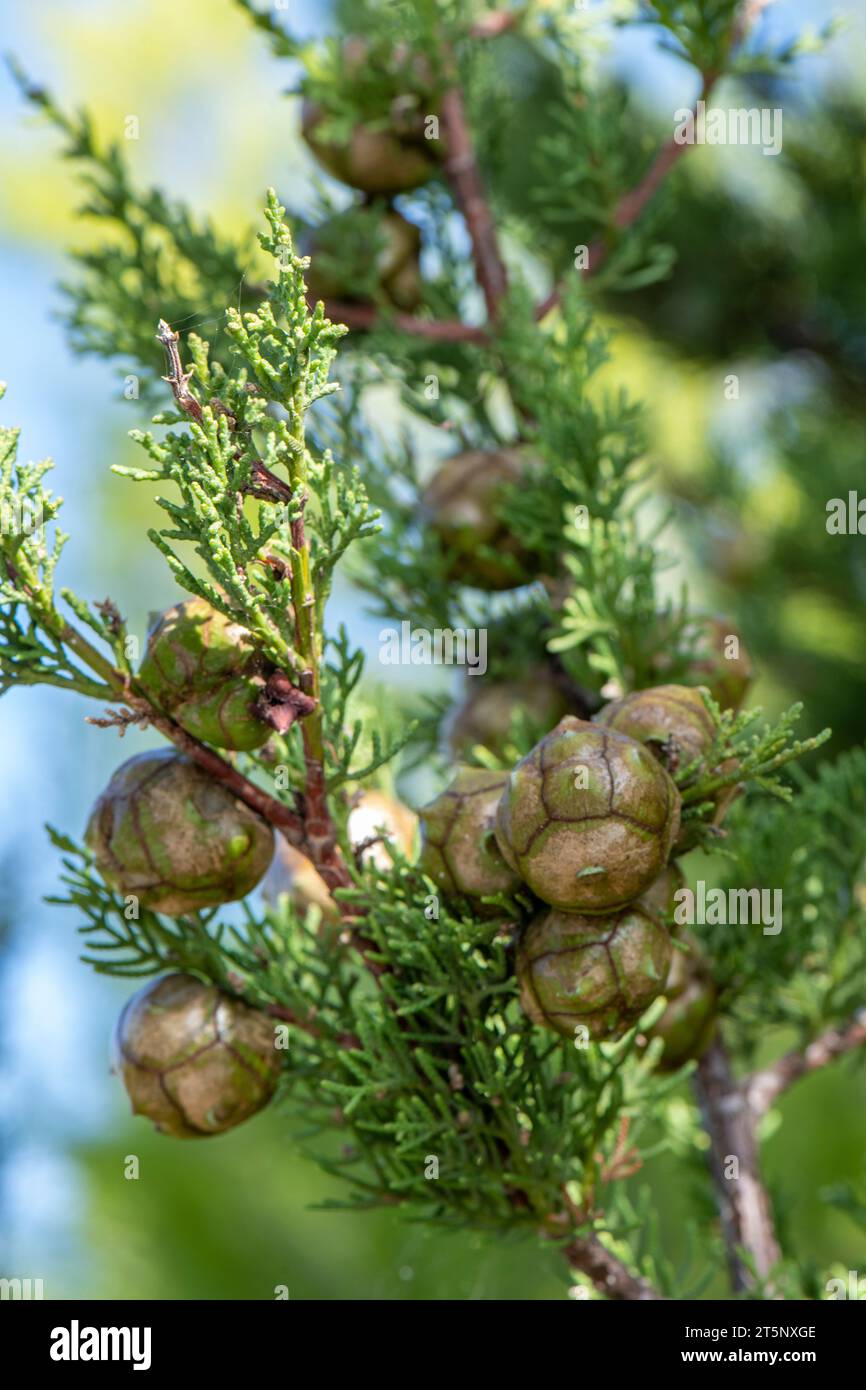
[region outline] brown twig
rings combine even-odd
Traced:
[[[292,488],[265,466],[262,460],[256,458],[252,460],[250,481],[243,487],[242,491],[258,499],[274,503],[288,504],[293,497]]]
[[[499,254],[494,225],[482,187],[459,90],[453,87],[443,98],[443,118],[448,132],[449,152],[443,166],[453,185],[456,200],[464,215],[472,243],[476,270],[491,320],[495,317],[507,284],[505,268]],[[662,147],[642,179],[620,199],[612,215],[611,225],[621,231],[635,222],[689,146],[672,138]],[[484,343],[490,339],[489,329],[453,320],[426,320],[407,314],[394,314],[388,321],[399,331],[436,341]],[[373,329],[382,319],[373,305],[327,301],[325,307],[329,317],[359,330]],[[598,240],[589,247],[584,277],[588,278],[599,269],[610,250],[606,241]],[[560,302],[564,286],[560,282],[536,308],[535,317],[540,321]],[[706,100],[716,79],[709,73],[704,78],[700,99]]]
[[[483,190],[459,89],[453,86],[443,97],[443,117],[450,144],[444,165],[470,233],[477,272],[491,320],[495,319],[498,305],[506,286],[505,268],[498,251],[495,228]],[[635,222],[689,146],[672,137],[661,148],[644,176],[617,204],[611,220],[612,227],[622,231]],[[489,339],[489,330],[455,321],[424,320],[411,315],[397,313],[390,320],[401,332],[440,341],[465,341],[483,343]],[[371,329],[380,321],[375,307],[330,301],[326,305],[328,316],[352,328]],[[745,0],[730,34],[729,49],[737,48],[771,0]],[[472,37],[492,38],[514,23],[509,12],[492,11],[480,17]],[[602,239],[590,245],[583,275],[588,278],[598,270],[608,254],[608,243]],[[560,282],[536,308],[536,320],[542,320],[561,300],[564,285]],[[699,100],[707,100],[719,75],[709,71],[703,73]]]
[[[134,726],[146,727],[150,721],[147,716],[125,708],[115,710],[108,708],[103,717],[86,716],[84,722],[103,729],[116,728],[121,738],[125,735],[128,728]]]
[[[169,371],[163,378],[170,386],[178,407],[193,418],[200,425],[203,417],[201,404],[189,389],[189,383],[195,371],[191,368],[187,373],[183,371],[178,347],[179,335],[165,320],[159,319],[156,337],[166,352]]]
[[[654,196],[680,158],[690,146],[679,142],[672,136],[661,148],[647,171],[637,184],[620,199],[613,212],[610,226],[623,231],[634,223]],[[587,264],[581,273],[587,279],[597,272],[608,255],[609,247],[607,240],[599,240],[588,247]],[[564,287],[561,281],[536,309],[536,319],[541,320],[560,302]],[[699,100],[706,100],[715,82],[714,74],[704,74]]]
[[[443,99],[443,115],[449,135],[449,153],[444,167],[451,180],[471,237],[477,272],[491,319],[495,318],[500,298],[506,287],[505,269],[499,254],[494,229],[476,165],[459,91],[452,89]],[[635,222],[689,146],[671,138],[661,149],[639,183],[623,196],[614,210],[611,221],[613,227],[623,230]],[[482,343],[489,339],[488,329],[452,320],[424,320],[408,314],[392,315],[390,321],[399,331],[439,341],[464,341]],[[363,330],[374,328],[381,318],[374,306],[328,301],[325,306],[329,317],[350,327]],[[587,279],[599,269],[608,253],[608,244],[600,239],[589,247],[586,268],[582,273]],[[535,317],[540,321],[560,302],[564,286],[560,282],[536,308]],[[714,84],[715,78],[708,74],[703,81],[700,100],[706,100]],[[459,156],[453,155],[455,132]]]
[[[484,328],[469,325],[457,320],[429,320],[402,313],[390,314],[386,322],[400,331],[415,336],[424,337],[434,341],[459,342],[485,342],[488,335]],[[327,316],[334,321],[344,323],[347,327],[361,330],[371,330],[384,321],[375,307],[371,305],[328,300],[324,302]],[[316,301],[311,299],[310,303],[313,308]]]
[[[288,576],[291,587],[297,647],[305,663],[299,678],[301,690],[313,706],[301,725],[305,772],[305,788],[302,807],[306,850],[329,889],[352,887],[352,879],[337,840],[336,829],[328,802],[324,763],[325,747],[320,692],[321,637],[317,625],[317,607],[310,550],[306,535],[305,511],[307,498],[304,451],[300,450],[291,456],[289,465],[292,490],[298,505],[290,524],[292,547]],[[343,916],[349,911],[345,904],[339,904]]]
[[[780,1095],[799,1079],[827,1065],[837,1058],[866,1044],[866,1010],[861,1010],[848,1025],[828,1030],[802,1050],[792,1050],[771,1065],[748,1076],[741,1084],[741,1090],[748,1108],[756,1119],[763,1116]]]
[[[470,202],[466,203],[457,187],[456,165],[451,173],[456,195],[470,233],[478,276],[490,316],[494,318],[506,283],[504,266],[499,256],[493,226],[470,147],[471,168],[474,172],[467,181],[477,191],[470,195]],[[673,137],[662,148],[640,182],[622,197],[612,215],[612,226],[622,231],[635,222],[689,146],[677,143]],[[466,324],[458,320],[429,320],[399,313],[390,316],[389,321],[398,331],[436,341],[485,343],[491,337],[488,328]],[[372,305],[327,301],[325,307],[328,317],[358,330],[371,330],[381,322],[379,311]],[[600,239],[589,247],[586,268],[582,273],[587,279],[600,268],[608,253],[608,244]],[[540,321],[557,306],[561,299],[564,286],[560,282],[536,308],[535,317]],[[705,100],[713,84],[709,77],[702,88],[701,99]],[[449,92],[443,100],[443,117],[448,113]],[[466,129],[461,100],[460,116]],[[449,159],[444,166],[449,173]]]
[[[80,630],[51,610],[42,612],[42,625],[47,632],[72,650],[78,658],[104,682],[108,699],[114,698],[131,712],[128,718],[120,711],[108,711],[102,726],[125,728],[134,723],[153,726],[193,761],[273,825],[282,830],[289,842],[297,847],[303,844],[303,823],[298,813],[254,784],[212,749],[189,735],[173,720],[158,709],[139,686],[97,649]]]
[[[306,851],[330,890],[352,886],[352,880],[337,842],[335,826],[328,806],[323,764],[316,755],[307,736],[309,727],[303,723],[306,781],[304,797],[304,826]],[[339,904],[342,913],[351,910],[344,904]]]
[[[604,1246],[596,1235],[575,1236],[562,1250],[570,1267],[588,1276],[597,1290],[613,1301],[662,1301],[662,1295],[643,1279],[632,1274],[623,1263]]]
[[[725,1047],[718,1039],[700,1060],[694,1084],[711,1144],[710,1162],[716,1186],[723,1233],[734,1290],[743,1292],[752,1282],[752,1274],[739,1251],[748,1251],[759,1277],[766,1278],[781,1257],[769,1198],[760,1176],[756,1130],[758,1121],[788,1086],[866,1043],[866,1011],[861,1011],[848,1025],[828,1030],[803,1050],[793,1050],[772,1064],[738,1082],[734,1079]]]
[[[614,210],[612,226],[621,231],[637,220],[688,146],[672,137],[661,148],[646,173],[634,188],[624,195]],[[744,0],[730,30],[727,47],[728,53],[738,48],[771,0]],[[605,260],[609,249],[607,241],[598,241],[589,247],[586,266],[582,273],[586,279],[594,274]],[[536,309],[536,319],[543,319],[560,301],[563,287],[560,283]],[[706,101],[718,80],[719,73],[707,70],[701,74],[701,89],[698,101]]]
[[[613,1154],[607,1160],[601,1152],[594,1155],[599,1166],[599,1176],[602,1187],[616,1181],[620,1181],[637,1173],[643,1165],[639,1152],[634,1146],[629,1146],[628,1139],[631,1120],[629,1116],[623,1115],[620,1120]]]
[[[666,178],[669,173],[688,146],[672,138],[659,152],[647,172],[637,185],[620,200],[615,209],[612,221],[614,226],[620,229],[626,228],[635,222]],[[705,84],[701,99],[705,98],[709,91],[709,86]]]
[[[472,246],[477,278],[485,299],[489,319],[495,322],[501,300],[507,289],[506,270],[499,251],[495,227],[478,168],[461,92],[456,83],[446,91],[442,99],[442,118],[447,149],[443,165],[445,173],[452,187],[457,205],[465,219]]]
[[[766,1278],[781,1257],[769,1198],[761,1178],[754,1116],[746,1102],[742,1087],[734,1078],[726,1048],[720,1039],[716,1039],[699,1061],[694,1084],[705,1127],[710,1139],[710,1166],[715,1185],[724,1241],[733,1288],[740,1293],[753,1284],[753,1276],[740,1251],[748,1251],[758,1277]]]
[[[174,721],[160,712],[144,697],[128,688],[122,698],[137,717],[138,722],[150,724],[166,737],[182,752],[272,825],[280,830],[294,847],[304,848],[304,826],[300,815],[241,774],[235,767],[210,748],[189,735]]]
[[[613,1301],[638,1301],[661,1300],[662,1296],[647,1281],[631,1273],[621,1260],[606,1248],[596,1234],[580,1235],[575,1234],[562,1250],[571,1267],[587,1275],[598,1290]],[[609,1161],[600,1154],[595,1156],[602,1185],[631,1175],[642,1166],[636,1151],[628,1147],[629,1118],[624,1116],[620,1122],[613,1153]],[[574,1201],[565,1185],[561,1191],[565,1210],[551,1217],[545,1225],[550,1235],[566,1223],[577,1230],[603,1214],[596,1204],[593,1182],[585,1193],[581,1204]]]
[[[173,330],[165,320],[159,319],[156,338],[164,346],[169,366],[169,374],[162,378],[170,385],[176,404],[198,424],[203,422],[203,408],[199,400],[189,388],[189,382],[194,374],[193,369],[183,372],[178,343],[180,334]],[[293,496],[292,489],[268,468],[261,459],[256,458],[252,460],[250,481],[240,490],[259,499],[277,503],[289,503]],[[234,431],[237,423],[235,418],[218,398],[212,398],[208,403],[213,412],[226,418],[230,430]],[[237,461],[240,457],[240,450],[233,455]]]

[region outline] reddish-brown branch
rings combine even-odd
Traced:
[[[250,480],[242,490],[255,498],[269,502],[286,504],[292,501],[293,495],[292,490],[286,482],[270,471],[261,459],[252,459]],[[234,457],[239,458],[239,451]]]
[[[337,843],[335,826],[328,806],[323,766],[310,747],[306,728],[302,725],[304,739],[306,778],[304,805],[305,850],[330,890],[352,886],[352,879]],[[341,911],[351,911],[346,905],[341,904]]]
[[[452,184],[471,237],[476,268],[491,320],[495,320],[498,304],[506,287],[506,271],[498,250],[495,226],[484,194],[459,89],[454,87],[443,97],[443,118],[449,143],[444,169]],[[672,138],[662,146],[643,178],[623,196],[613,212],[611,226],[623,231],[637,220],[689,146]],[[390,320],[401,332],[440,341],[465,341],[483,343],[489,339],[489,331],[457,321],[425,320],[399,313]],[[370,330],[380,319],[374,306],[333,302],[326,304],[328,316],[351,327]],[[730,35],[730,49],[738,48],[770,0],[745,0]],[[511,27],[517,16],[505,11],[491,11],[481,16],[470,33],[475,38],[491,38]],[[610,249],[603,239],[590,245],[584,276],[589,277],[600,268]],[[536,307],[536,319],[542,320],[560,301],[563,288],[561,283]],[[707,100],[719,75],[709,70],[703,74],[699,100]]]
[[[449,152],[444,165],[469,230],[479,283],[483,290],[490,318],[494,319],[507,283],[505,269],[498,250],[495,229],[480,179],[459,91],[452,88],[443,99],[443,117],[449,142]],[[623,231],[637,220],[689,146],[671,138],[661,149],[640,181],[622,197],[613,212],[611,226]],[[453,320],[427,320],[403,313],[390,316],[389,322],[400,331],[438,341],[461,341],[481,343],[489,340],[490,330]],[[371,330],[381,321],[375,306],[331,301],[325,305],[328,316],[354,329]],[[609,251],[607,241],[599,240],[589,247],[584,276],[588,278],[601,267]],[[541,320],[559,303],[564,288],[560,283],[536,309],[536,319]],[[706,100],[714,84],[715,77],[708,73],[703,83],[700,100]]]
[[[506,270],[499,251],[495,226],[485,194],[475,155],[461,92],[456,85],[446,91],[442,100],[442,121],[447,152],[443,161],[443,169],[453,190],[455,201],[465,220],[471,243],[477,279],[482,291],[491,323],[495,320],[500,302],[507,288]],[[437,341],[485,342],[489,334],[485,329],[454,320],[428,320],[397,312],[387,321],[400,331]],[[378,310],[372,305],[327,301],[325,306],[328,317],[358,330],[372,329],[381,321]],[[500,28],[506,27],[503,16],[495,16]]]
[[[623,196],[614,211],[611,225],[621,231],[635,222],[689,146],[671,137],[660,150],[645,174],[635,187]],[[742,43],[770,0],[744,0],[729,34],[728,50],[733,51]],[[598,241],[589,247],[586,267],[582,273],[587,278],[595,273],[605,260],[609,249],[606,241]],[[558,304],[563,288],[560,283],[537,308],[536,317],[540,320]],[[715,85],[719,74],[713,71],[707,71],[702,74],[701,92],[697,101],[706,101]]]
[[[753,1116],[759,1118],[765,1113],[780,1095],[799,1079],[827,1065],[836,1059],[866,1044],[866,1010],[862,1010],[846,1027],[830,1029],[812,1042],[803,1051],[793,1050],[768,1067],[754,1073],[741,1083],[741,1091]]]
[[[499,255],[492,221],[469,145],[470,168],[475,171],[469,181],[474,191],[468,204],[457,187],[456,177],[451,173],[457,198],[465,217],[472,242],[479,281],[484,292],[489,315],[493,318],[506,284],[504,266]],[[622,197],[612,216],[612,225],[622,231],[635,222],[689,146],[677,142],[673,137],[662,148],[639,183]],[[403,313],[390,316],[389,322],[400,331],[435,341],[461,341],[481,343],[489,340],[489,330],[454,320],[427,320]],[[329,301],[325,306],[328,317],[360,330],[372,330],[381,320],[375,306]],[[600,239],[589,247],[584,276],[588,278],[600,268],[608,253],[608,244]],[[536,308],[535,316],[540,321],[559,303],[564,288],[560,283]],[[709,77],[702,88],[701,99],[706,99],[713,84]],[[468,138],[461,102],[460,109],[464,138]],[[452,95],[448,93],[443,101],[443,117]],[[444,166],[449,173],[449,159]]]
[[[472,245],[477,278],[483,293],[491,322],[496,319],[500,302],[507,288],[506,270],[499,251],[495,227],[480,176],[460,89],[455,84],[442,97],[442,119],[447,150],[443,165],[447,177],[452,187],[457,205],[464,216]]]
[[[710,1166],[715,1185],[723,1235],[733,1287],[738,1292],[749,1289],[754,1277],[740,1252],[748,1251],[758,1277],[766,1278],[781,1256],[776,1234],[770,1201],[761,1179],[754,1117],[746,1103],[741,1087],[734,1078],[726,1049],[721,1040],[717,1038],[699,1061],[695,1081],[695,1089],[710,1142]]]
[[[626,1266],[601,1243],[596,1235],[574,1237],[564,1248],[563,1252],[570,1267],[588,1276],[597,1290],[613,1301],[662,1301],[662,1296],[643,1279],[630,1273]]]
[[[128,718],[122,713],[110,711],[107,718],[90,721],[105,727],[118,727],[122,734],[130,724],[152,725],[194,762],[272,824],[282,830],[289,842],[296,846],[303,844],[303,824],[299,814],[254,784],[212,749],[195,739],[155,706],[144,691],[124,672],[120,670],[104,655],[72,624],[58,617],[56,621],[45,622],[45,630],[68,646],[82,662],[97,674],[113,697],[131,712]]]
[[[175,722],[162,714],[143,697],[128,691],[121,697],[143,723],[152,725],[188,757],[252,809],[281,831],[293,846],[302,848],[304,843],[304,827],[300,815],[245,777],[231,764],[210,748],[189,735]]]
[[[402,332],[436,341],[451,341],[484,342],[488,336],[485,329],[469,325],[456,320],[427,320],[406,314],[397,313],[388,316],[387,323]],[[360,330],[371,330],[384,321],[376,308],[372,305],[333,301],[325,301],[325,312],[331,320],[343,323],[348,327]]]
[[[689,146],[679,142],[672,136],[661,148],[647,171],[637,184],[621,198],[613,213],[611,225],[618,230],[624,230],[636,221]],[[597,272],[607,257],[609,246],[605,240],[599,240],[588,247],[587,264],[582,272],[583,278],[588,278]],[[558,304],[562,296],[563,286],[560,282],[536,309],[536,319],[541,320]],[[706,100],[715,82],[714,74],[705,74],[699,100]]]
[[[303,814],[294,811],[247,778],[212,749],[190,736],[175,722],[158,711],[144,698],[127,691],[124,701],[133,711],[138,721],[154,726],[183,753],[282,833],[291,845],[307,852],[330,890],[351,886],[352,881],[336,843],[332,822],[325,799],[324,778],[320,764],[307,764],[308,781],[302,802]]]
[[[505,269],[499,254],[492,220],[479,178],[459,93],[452,89],[443,100],[443,116],[453,145],[455,116],[458,144],[466,164],[455,163],[451,153],[445,163],[470,233],[478,276],[491,319],[495,317],[499,301],[506,287]],[[624,195],[614,210],[611,224],[621,231],[635,222],[689,146],[678,142],[672,137],[662,148],[639,183]],[[461,341],[481,343],[489,340],[489,330],[454,320],[427,320],[403,313],[390,316],[389,322],[400,331],[438,341]],[[360,330],[372,330],[381,320],[375,306],[329,301],[325,306],[329,318]],[[599,269],[608,253],[607,242],[599,240],[589,247],[584,276],[588,278]],[[560,283],[536,309],[536,319],[541,320],[560,302],[563,287]],[[706,99],[713,85],[713,77],[706,77],[700,99]],[[465,191],[457,184],[458,169]],[[452,112],[449,106],[456,96],[457,105]]]
[[[663,146],[645,175],[638,184],[620,200],[615,209],[612,221],[617,228],[626,228],[635,222],[689,145],[672,139]]]
[[[351,887],[352,879],[337,842],[336,830],[328,803],[323,759],[324,743],[319,702],[319,672],[317,668],[318,637],[316,631],[316,613],[309,545],[307,541],[305,515],[307,495],[305,491],[298,494],[298,508],[290,523],[293,559],[290,571],[293,590],[295,628],[298,650],[305,656],[307,665],[300,675],[301,690],[314,703],[309,718],[301,724],[305,769],[305,789],[303,801],[303,816],[306,851],[330,890]],[[301,481],[292,475],[296,488]],[[340,905],[341,912],[346,913],[345,905]]]

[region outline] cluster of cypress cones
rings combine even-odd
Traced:
[[[655,1030],[664,1040],[663,1065],[676,1066],[702,1051],[712,1036],[715,998],[709,971],[695,941],[687,933],[677,941],[676,894],[685,881],[676,859],[693,845],[681,822],[681,798],[671,774],[680,768],[702,768],[714,742],[715,727],[699,688],[667,684],[634,693],[605,705],[591,722],[566,714],[509,773],[460,765],[449,787],[420,812],[424,839],[420,864],[447,897],[471,901],[476,914],[503,915],[502,896],[518,896],[535,907],[517,945],[516,966],[523,1008],[534,1022],[577,1041],[615,1039],[635,1024],[656,997],[664,992],[669,1004]],[[714,819],[720,821],[732,796],[717,795]]]
[[[666,684],[606,704],[592,723],[566,714],[508,774],[460,764],[449,787],[420,812],[422,843],[419,866],[449,900],[468,902],[476,915],[496,917],[503,896],[518,895],[537,906],[516,947],[522,1006],[535,1023],[576,1038],[615,1038],[634,1023],[662,991],[670,1003],[656,1030],[664,1039],[664,1063],[674,1065],[699,1052],[711,1035],[715,1005],[709,973],[694,940],[673,941],[673,896],[683,880],[675,859],[690,847],[680,826],[680,797],[670,772],[701,760],[713,742],[713,724],[698,688]],[[154,911],[177,917],[239,899],[261,884],[267,897],[288,891],[302,912],[314,904],[324,916],[337,919],[337,906],[311,862],[274,833],[270,825],[189,759],[171,749],[141,754],[120,766],[94,807],[86,835],[98,868],[111,887]],[[119,1023],[115,1055],[134,1106],[167,1132],[184,1137],[222,1132],[269,1101],[281,1070],[271,1022],[239,1001],[189,976],[166,976],[148,985],[126,1007]],[[267,672],[256,658],[248,632],[196,599],[163,614],[152,627],[138,680],[156,706],[197,736],[227,750],[259,747],[271,732],[256,710]],[[413,853],[416,819],[408,809],[379,791],[357,797],[348,827],[361,858],[387,868],[394,844],[405,857]],[[511,709],[515,682],[489,686],[465,704],[451,725],[452,744],[503,739],[503,701]],[[535,713],[556,718],[560,709],[535,678]],[[733,677],[719,664],[718,694]]]
[[[693,686],[662,685],[615,700],[589,722],[571,715],[561,690],[543,668],[510,681],[482,685],[457,713],[450,733],[455,751],[480,743],[495,751],[505,738],[515,704],[548,733],[507,775],[461,764],[449,787],[421,812],[421,867],[446,897],[469,902],[476,915],[497,915],[496,899],[517,894],[536,908],[516,947],[522,1006],[533,1021],[569,1037],[616,1038],[632,1025],[663,990],[669,1005],[658,1027],[668,1066],[698,1054],[712,1033],[715,999],[706,965],[693,939],[673,942],[673,896],[683,879],[675,859],[690,847],[680,827],[680,797],[671,775],[679,765],[700,761],[713,741],[713,726],[701,696]],[[313,905],[327,918],[339,912],[316,868],[245,804],[180,752],[164,750],[135,757],[118,768],[91,814],[86,839],[109,886],[151,910],[178,917],[242,898],[261,883],[267,896],[288,890],[302,912]],[[170,1134],[187,1137],[219,1133],[259,1110],[273,1095],[281,1069],[271,1021],[236,999],[185,974],[152,981],[128,1003],[117,1026],[116,1063],[136,1109]],[[160,616],[152,627],[137,682],[153,705],[195,738],[227,752],[256,751],[272,735],[262,703],[272,671],[257,653],[250,634],[201,599],[190,599]],[[390,201],[433,177],[441,157],[426,138],[420,102],[428,80],[423,64],[408,63],[416,93],[392,100],[386,118],[333,139],[330,113],[314,100],[304,101],[301,133],[328,172],[380,206],[376,265],[382,298],[396,308],[412,311],[421,300],[420,233]],[[452,581],[486,590],[507,590],[541,577],[539,561],[499,517],[502,497],[541,466],[524,445],[458,452],[440,465],[422,495],[418,522],[438,537]],[[408,856],[414,847],[416,819],[396,801],[373,790],[356,799],[348,827],[360,859],[389,865],[389,840]],[[724,661],[720,651],[724,625],[707,620],[704,656],[692,672],[724,707],[738,705],[749,678],[748,660]],[[359,77],[370,58],[363,40],[349,40],[342,55],[347,74]],[[351,301],[352,287],[312,275],[311,292]],[[327,249],[328,226],[317,235]],[[721,820],[729,797],[715,808]]]

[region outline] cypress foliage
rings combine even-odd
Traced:
[[[713,1150],[753,1165],[765,1099],[810,1068],[816,1042],[831,1059],[863,1041],[864,897],[866,755],[858,749],[808,775],[793,766],[828,737],[797,738],[798,705],[772,723],[757,708],[731,709],[729,673],[686,593],[666,596],[665,516],[647,520],[648,474],[640,404],[597,383],[610,352],[599,297],[660,295],[674,256],[656,235],[664,175],[684,148],[671,142],[653,155],[626,100],[593,66],[589,19],[566,0],[492,11],[466,0],[338,5],[341,35],[318,47],[299,43],[271,13],[241,0],[257,31],[298,70],[313,150],[359,192],[352,203],[323,187],[315,227],[268,194],[258,243],[231,244],[194,211],[133,187],[119,147],[101,148],[86,115],[70,117],[19,73],[25,92],[61,132],[89,190],[86,212],[126,234],[79,256],[75,280],[64,289],[70,342],[138,374],[155,428],[134,431],[142,466],[115,470],[156,493],[165,518],[149,535],[182,589],[236,624],[258,657],[263,689],[255,712],[273,731],[264,746],[230,755],[192,737],[137,679],[121,613],[56,586],[64,539],[45,464],[18,463],[16,430],[0,429],[0,508],[23,522],[0,533],[0,689],[45,682],[92,697],[103,726],[149,725],[310,858],[338,908],[333,917],[289,892],[169,918],[119,895],[103,880],[90,850],[64,831],[50,831],[65,863],[60,902],[75,910],[90,966],[126,978],[185,972],[270,1017],[285,1055],[279,1091],[316,1161],[341,1180],[342,1204],[355,1210],[397,1204],[416,1221],[535,1236],[562,1248],[574,1275],[599,1297],[698,1297],[718,1260],[720,1236],[695,1229],[687,1267],[672,1267],[643,1187],[627,1181],[659,1147],[700,1172],[698,1105],[683,1108],[683,1082],[693,1078]],[[336,567],[345,563],[383,620],[431,632],[486,631],[489,685],[545,675],[565,711],[587,722],[609,699],[659,684],[701,686],[708,732],[701,754],[686,760],[674,739],[650,739],[686,845],[713,856],[700,862],[715,891],[782,890],[785,928],[775,935],[750,920],[707,921],[695,930],[713,976],[721,1023],[709,1051],[672,1070],[661,1065],[664,980],[644,1017],[610,1041],[563,1037],[534,1023],[520,1006],[516,944],[544,906],[526,886],[478,900],[443,894],[407,846],[352,832],[359,797],[419,763],[450,781],[449,709],[424,695],[385,700],[363,678],[363,658],[348,631],[329,629],[326,608]],[[761,49],[734,2],[640,6],[710,93],[721,76],[787,72],[799,51]],[[430,506],[433,430],[455,455],[518,453],[521,469],[482,501],[469,538]],[[793,1250],[779,1245],[768,1202],[760,1245],[743,1251],[745,1224],[734,1200],[732,1286],[755,1296],[808,1294]],[[496,734],[468,739],[462,760],[509,773],[547,731],[527,702],[513,702]],[[417,307],[401,308],[388,258],[393,199],[423,240]],[[743,1075],[770,1025],[796,1030],[799,1050],[764,1072]],[[388,390],[412,423],[396,440],[376,430],[370,399]],[[749,1146],[725,1133],[723,1117],[733,1095],[750,1113]],[[673,893],[653,907],[681,951]],[[211,341],[171,325],[219,320]]]

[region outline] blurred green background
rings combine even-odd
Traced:
[[[672,586],[685,575],[699,605],[728,613],[742,627],[761,674],[755,697],[773,711],[803,698],[809,733],[831,722],[837,750],[863,740],[866,675],[864,538],[827,536],[825,502],[863,484],[866,365],[866,90],[862,13],[826,55],[803,62],[799,84],[763,90],[761,103],[784,106],[785,142],[781,157],[707,148],[690,151],[659,229],[680,257],[671,278],[636,297],[603,306],[617,334],[609,376],[646,399],[659,485],[674,507]],[[4,946],[0,976],[2,1273],[43,1279],[47,1297],[270,1298],[284,1284],[292,1298],[561,1299],[568,1289],[557,1256],[533,1245],[427,1232],[388,1213],[365,1217],[310,1209],[341,1194],[302,1154],[278,1112],[207,1144],[173,1144],[128,1118],[121,1088],[108,1075],[106,1040],[127,988],[83,968],[70,915],[43,905],[59,870],[40,829],[46,819],[76,833],[116,761],[148,744],[132,732],[119,751],[113,735],[83,724],[84,703],[29,689],[0,702],[0,927]],[[5,45],[68,106],[87,105],[103,136],[120,139],[127,115],[139,117],[141,138],[124,147],[137,178],[183,198],[229,233],[249,227],[270,182],[297,207],[312,203],[312,166],[298,137],[296,104],[283,96],[288,76],[230,0],[131,0],[120,9],[104,0],[46,1],[38,7],[4,6]],[[23,423],[25,456],[54,455],[70,540],[62,577],[90,598],[112,594],[140,633],[149,611],[176,597],[166,570],[142,537],[152,515],[144,493],[108,473],[111,464],[134,455],[125,431],[143,422],[140,403],[123,399],[113,365],[73,357],[55,317],[58,280],[75,276],[65,252],[104,234],[74,215],[82,194],[52,132],[23,109],[11,82],[1,79],[0,376],[10,382],[3,423]],[[821,1199],[825,1186],[861,1177],[866,1146],[866,1079],[847,1062],[800,1084],[770,1118],[764,1163],[797,1250],[820,1282],[848,1268],[866,1271],[863,1233]],[[693,99],[692,73],[654,51],[652,35],[641,31],[615,41],[609,76],[633,89],[632,118],[667,132],[671,111]],[[707,1184],[683,1180],[673,1157],[645,1166],[669,1250],[678,1255],[684,1212],[714,1220]],[[776,5],[766,21],[781,36],[824,21],[830,8],[812,0]],[[377,628],[343,590],[331,618],[351,618],[354,639],[372,646]],[[327,26],[326,6],[290,3],[283,13],[295,30],[312,34]],[[741,386],[735,409],[724,393],[732,372]],[[129,1154],[140,1157],[140,1178],[123,1177]],[[708,1293],[723,1289],[720,1268]],[[785,1039],[767,1039],[768,1057]]]

